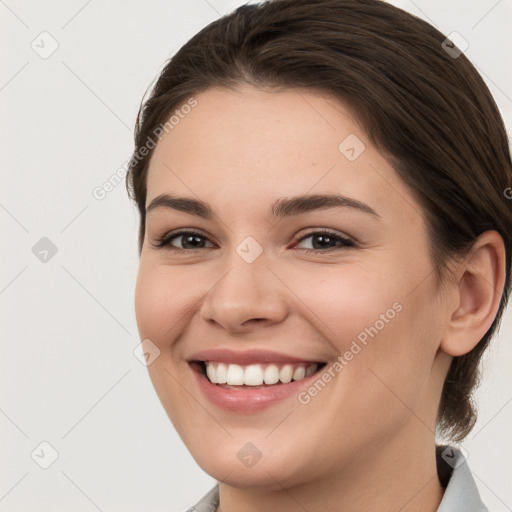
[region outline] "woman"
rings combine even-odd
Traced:
[[[276,0],[258,5],[246,5],[205,27],[167,63],[139,114],[127,187],[140,212],[140,264],[134,300],[140,337],[160,354],[148,367],[151,380],[168,415],[196,462],[219,483],[191,510],[244,511],[267,510],[296,511],[486,511],[462,452],[452,444],[464,440],[477,419],[471,398],[477,380],[479,361],[498,325],[510,292],[512,203],[505,192],[512,186],[512,167],[504,124],[486,85],[456,44],[424,21],[379,0]]]

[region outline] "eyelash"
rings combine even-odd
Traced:
[[[334,232],[324,228],[325,229],[317,229],[305,235],[296,242],[299,243],[313,235],[328,235],[333,238],[342,243],[343,245],[339,247],[332,247],[325,249],[298,249],[308,253],[321,253],[330,252],[336,249],[344,249],[355,247],[356,243],[351,239],[339,235]],[[184,230],[176,232],[164,234],[161,238],[160,236],[153,245],[156,248],[161,248],[165,247],[177,253],[187,253],[194,252],[198,249],[180,249],[170,245],[171,240],[180,236],[187,235],[198,236],[207,239],[207,237],[198,231],[190,230]]]

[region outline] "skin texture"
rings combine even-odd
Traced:
[[[435,419],[444,379],[452,356],[468,352],[487,331],[497,310],[504,281],[504,247],[497,232],[484,232],[466,258],[453,265],[453,275],[443,288],[436,281],[428,251],[428,241],[422,208],[408,187],[368,139],[347,106],[318,92],[293,90],[265,91],[247,85],[236,90],[211,88],[195,96],[198,105],[158,143],[149,166],[147,205],[159,194],[168,193],[208,201],[217,216],[212,221],[164,207],[149,211],[135,294],[136,316],[141,339],[149,338],[162,352],[147,370],[167,414],[197,463],[220,483],[221,512],[271,510],[342,510],[436,511],[443,494],[435,469]],[[204,348],[265,349],[332,365],[364,329],[371,326],[397,302],[402,308],[306,406],[294,396],[258,412],[228,412],[210,403],[200,390],[187,360],[195,352]],[[273,221],[268,216],[269,207],[278,197],[339,193],[366,203],[377,212],[380,218],[349,208],[323,209]],[[170,247],[154,248],[157,238],[181,228],[199,230],[205,237],[203,247],[183,246],[181,237],[174,238]],[[336,242],[328,253],[317,242],[312,228],[326,228],[357,243],[353,248]],[[355,134],[367,148],[352,162],[337,147],[349,134]],[[248,264],[235,249],[249,235],[264,249],[258,259]],[[236,455],[250,441],[261,451],[261,460],[247,468]],[[172,249],[189,248],[189,253],[175,253]]]

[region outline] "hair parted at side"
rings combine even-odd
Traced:
[[[447,437],[459,442],[467,435],[476,422],[476,412],[472,402],[472,393],[478,381],[481,356],[500,323],[511,289],[512,229],[512,201],[504,191],[512,191],[512,166],[506,130],[498,109],[485,83],[464,54],[455,58],[442,47],[446,36],[426,22],[382,0],[270,0],[256,4],[246,4],[211,23],[194,36],[166,63],[151,91],[140,107],[135,129],[135,145],[125,186],[140,212],[139,255],[145,238],[145,211],[147,175],[152,149],[141,152],[157,129],[180,107],[196,94],[213,86],[234,88],[246,84],[264,88],[300,88],[327,93],[351,107],[371,143],[383,154],[422,204],[427,222],[432,262],[440,283],[445,278],[449,260],[465,254],[479,235],[487,230],[497,230],[503,238],[506,252],[506,280],[497,315],[487,333],[470,353],[454,358],[445,381],[438,413],[438,429]]]

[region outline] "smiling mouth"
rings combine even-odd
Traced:
[[[308,363],[271,363],[243,365],[213,361],[195,361],[190,364],[195,370],[200,372],[209,382],[218,386],[230,389],[254,389],[285,384],[295,381],[299,381],[319,372],[322,368],[326,366],[326,362]]]

